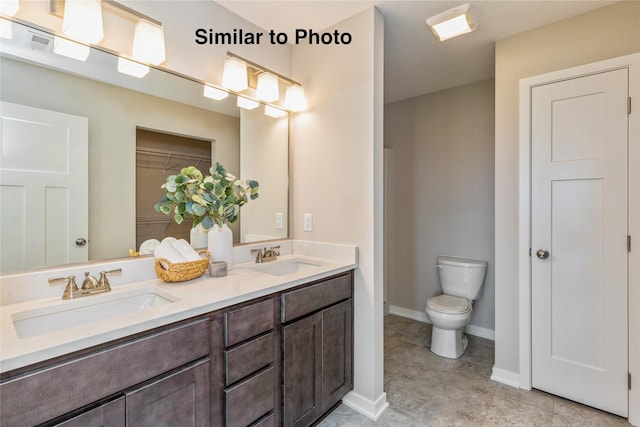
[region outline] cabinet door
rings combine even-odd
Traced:
[[[54,425],[57,427],[125,427],[125,397],[120,398],[102,405],[61,423]]]
[[[352,337],[353,332],[352,315],[352,299],[322,311],[322,412],[324,413],[341,400],[343,396],[353,388]]]
[[[310,425],[316,418],[322,414],[322,404],[321,397],[322,387],[321,383],[322,343],[322,313],[318,313],[288,325],[283,328],[284,353],[283,358],[283,404],[284,408],[283,421],[285,426],[303,426]]]
[[[209,400],[209,360],[191,366],[157,380],[131,392],[126,394],[126,413],[128,426],[143,427],[208,426],[210,421]]]

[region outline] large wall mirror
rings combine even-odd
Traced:
[[[250,111],[237,108],[234,94],[220,102],[203,97],[203,85],[193,79],[153,67],[148,75],[140,79],[117,72],[117,56],[94,48],[85,62],[74,60],[52,53],[52,34],[14,22],[13,39],[0,41],[0,100],[5,111],[14,106],[77,117],[86,122],[87,148],[85,177],[77,179],[87,182],[87,236],[74,236],[70,249],[36,247],[30,235],[43,227],[60,231],[73,226],[79,219],[73,215],[83,210],[72,206],[55,211],[56,205],[66,205],[65,192],[52,192],[39,208],[23,209],[22,199],[29,197],[10,183],[7,173],[21,173],[29,177],[39,176],[41,166],[56,173],[57,162],[79,163],[70,158],[59,160],[60,153],[73,148],[58,148],[47,139],[56,132],[45,129],[26,131],[26,138],[10,143],[20,129],[15,119],[7,119],[3,111],[0,147],[0,168],[1,172],[0,215],[0,271],[6,272],[87,260],[109,259],[127,256],[129,249],[138,249],[141,240],[184,233],[174,229],[173,218],[154,212],[153,205],[163,193],[160,187],[168,175],[177,173],[182,166],[195,165],[205,172],[216,160],[238,178],[257,180],[260,184],[259,198],[242,207],[239,221],[232,226],[236,244],[288,238],[289,178],[289,116],[275,118],[265,115],[263,107]],[[85,259],[74,257],[75,237],[86,240]]]

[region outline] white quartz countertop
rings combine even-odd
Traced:
[[[186,282],[168,283],[156,278],[112,286],[112,292],[64,301],[59,296],[32,300],[0,306],[0,372],[6,372],[76,351],[203,314],[330,276],[356,268],[356,252],[354,248],[354,256],[335,259],[293,253],[279,257],[279,261],[261,264],[250,263],[238,264],[225,277],[213,278],[206,273],[199,278]],[[30,337],[19,337],[13,321],[20,317],[21,313],[31,312],[57,305],[56,310],[73,309],[74,305],[96,303],[106,297],[113,299],[119,294],[125,295],[147,292],[155,292],[175,302],[145,309],[141,311],[100,320],[76,318],[70,327]],[[314,267],[281,275],[267,274],[256,269],[267,268],[271,265],[296,261],[314,263]]]

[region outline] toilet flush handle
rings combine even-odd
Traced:
[[[536,254],[539,259],[547,259],[549,256],[549,252],[543,249],[538,249],[540,250],[537,250]]]

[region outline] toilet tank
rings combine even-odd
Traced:
[[[447,256],[440,256],[437,260],[438,273],[443,292],[445,294],[466,298],[472,300],[478,299],[482,297],[483,285],[488,263],[483,260],[472,259]]]

